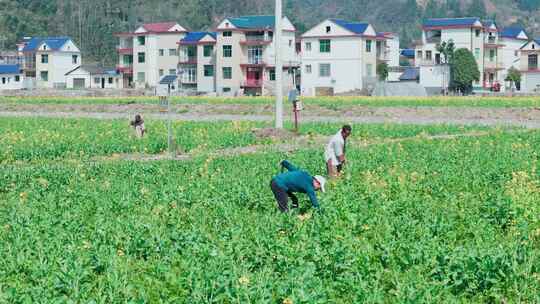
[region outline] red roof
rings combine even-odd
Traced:
[[[167,32],[178,23],[174,22],[165,22],[163,23],[153,23],[143,24],[143,28],[149,32],[153,32],[158,33]]]

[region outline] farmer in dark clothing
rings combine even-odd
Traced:
[[[288,198],[291,198],[293,208],[298,208],[298,199],[295,195],[294,192],[306,193],[310,199],[310,200],[314,208],[319,208],[319,204],[316,196],[315,191],[320,190],[325,193],[325,187],[326,179],[321,176],[311,176],[308,172],[300,170],[284,159],[281,163],[282,168],[286,168],[289,172],[282,173],[272,178],[270,186],[276,200],[277,200],[279,209],[283,212],[288,212]]]

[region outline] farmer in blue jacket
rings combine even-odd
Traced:
[[[319,205],[315,191],[320,190],[325,193],[325,187],[326,179],[321,176],[311,176],[308,172],[300,170],[287,161],[285,160],[281,162],[282,169],[286,168],[289,172],[282,173],[272,178],[270,186],[276,200],[277,200],[279,209],[283,212],[288,212],[288,198],[291,198],[293,208],[298,208],[298,199],[294,193],[298,192],[307,194],[314,208],[319,208]]]

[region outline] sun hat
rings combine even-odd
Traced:
[[[318,175],[314,176],[314,179],[318,181],[321,187],[321,191],[324,193],[325,192],[325,188],[326,178],[322,176]]]

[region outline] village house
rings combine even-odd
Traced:
[[[525,31],[522,27],[509,27],[502,29],[499,33],[499,42],[503,45],[501,50],[502,54],[503,67],[501,79],[506,80],[508,74],[508,70],[513,67],[518,70],[520,69],[520,60],[521,56],[520,51],[523,46],[528,42],[529,38]],[[520,90],[520,83],[515,84],[517,92]],[[511,83],[507,82],[505,87],[509,87]]]
[[[523,46],[520,51],[521,56],[520,61],[520,70],[522,75],[521,80],[521,91],[528,93],[540,93],[540,67],[538,63],[538,59],[540,54],[540,39],[530,41]]]
[[[23,88],[23,74],[20,65],[16,64],[0,64],[0,90],[15,90]]]
[[[121,88],[120,77],[115,68],[107,68],[95,65],[82,65],[67,73],[66,72],[67,88],[70,89],[117,89]]]
[[[216,90],[219,95],[234,95],[238,94],[257,95],[271,95],[275,93],[275,81],[276,77],[275,64],[275,43],[274,38],[275,16],[242,16],[244,17],[228,18],[224,20],[217,26],[216,57]],[[295,81],[297,71],[300,65],[298,53],[296,53],[295,28],[286,16],[283,20],[282,40],[281,44],[283,65],[282,77],[284,85],[284,91],[286,92],[296,87]]]
[[[208,93],[215,92],[216,88],[216,75],[215,71],[216,61],[216,53],[215,49],[216,41],[216,33],[212,32],[189,32],[185,37],[178,42],[179,46],[179,75],[180,89],[184,91],[192,91],[198,93]]]
[[[186,29],[175,22],[165,22],[163,23],[152,23],[144,24],[137,28],[134,32],[126,33],[119,33],[115,34],[119,39],[119,44],[117,50],[119,57],[119,61],[117,69],[122,79],[121,84],[122,88],[155,88],[164,75],[176,75],[178,66],[178,47],[177,42],[184,38],[187,32]]]
[[[35,37],[25,41],[23,46],[24,60],[24,64],[23,68],[25,76],[31,80],[27,85],[31,87],[44,88],[66,88],[66,73],[72,70],[81,64],[81,53],[79,49],[69,37]]]
[[[376,68],[378,62],[390,62],[390,65],[399,65],[399,40],[393,41],[394,34],[378,34],[369,23],[352,22],[336,19],[327,19],[306,32],[302,37],[302,80],[301,89],[302,95],[311,96],[333,94],[372,89],[377,81]]]

